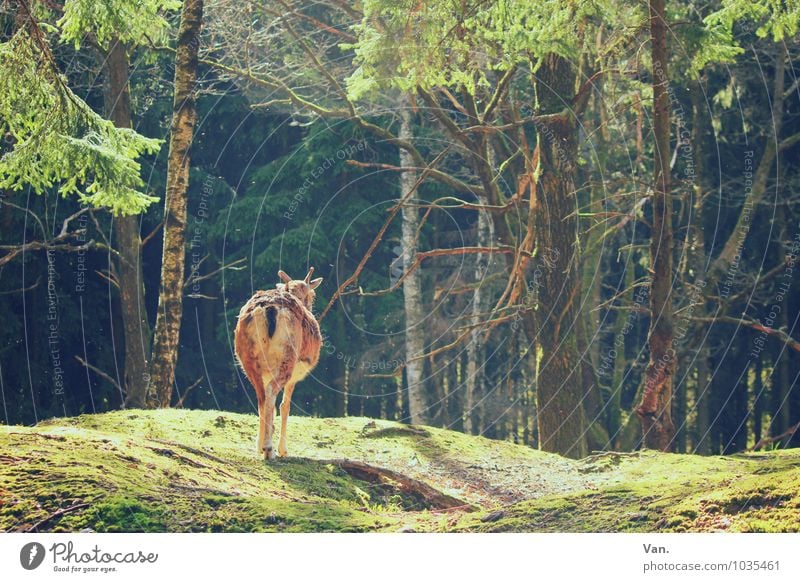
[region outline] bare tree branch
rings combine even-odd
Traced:
[[[788,347],[800,353],[800,343],[783,330],[768,327],[755,320],[743,317],[739,318],[724,315],[717,317],[690,317],[689,320],[710,324],[717,323],[726,323],[743,326],[762,332],[782,342]]]
[[[0,295],[9,295],[19,293],[23,293],[38,287],[41,281],[41,276],[39,276],[34,284],[30,285],[30,286],[12,290],[4,291],[0,291]]]
[[[75,355],[75,358],[80,364],[96,373],[99,376],[114,385],[120,393],[124,392],[121,387],[119,383],[112,377],[95,366],[90,364],[79,356]]]
[[[212,278],[224,270],[232,270],[237,271],[244,270],[246,266],[241,266],[246,260],[244,257],[223,265],[207,274],[201,275],[197,274],[203,261],[211,255],[206,255],[197,264],[192,267],[192,271],[184,284],[184,288]]]

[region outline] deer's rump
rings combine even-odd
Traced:
[[[240,311],[236,333],[236,355],[249,378],[253,374],[274,376],[282,367],[290,365],[296,369],[297,374],[313,368],[317,363],[321,346],[321,335],[319,326],[312,314],[291,294],[279,290],[259,291]]]

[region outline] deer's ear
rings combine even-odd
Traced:
[[[312,290],[317,288],[323,282],[323,278],[318,278],[310,281],[309,285]]]
[[[279,270],[278,273],[279,278],[286,283],[290,282],[292,280],[291,279],[283,270]]]

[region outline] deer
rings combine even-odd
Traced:
[[[278,394],[283,390],[283,396],[280,407],[281,427],[278,455],[287,456],[287,424],[291,406],[291,399],[296,384],[306,378],[318,363],[322,342],[320,327],[312,311],[316,288],[323,282],[322,278],[310,279],[315,270],[312,266],[303,280],[292,280],[283,270],[277,271],[280,280],[275,289],[258,291],[245,303],[239,314],[234,337],[235,353],[240,364],[256,392],[259,413],[258,454],[268,461],[274,461],[273,437],[275,416],[275,405]]]

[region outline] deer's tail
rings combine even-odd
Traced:
[[[273,306],[269,306],[265,308],[265,314],[267,322],[268,331],[268,335],[271,339],[274,336],[276,328],[277,322],[277,308]]]

